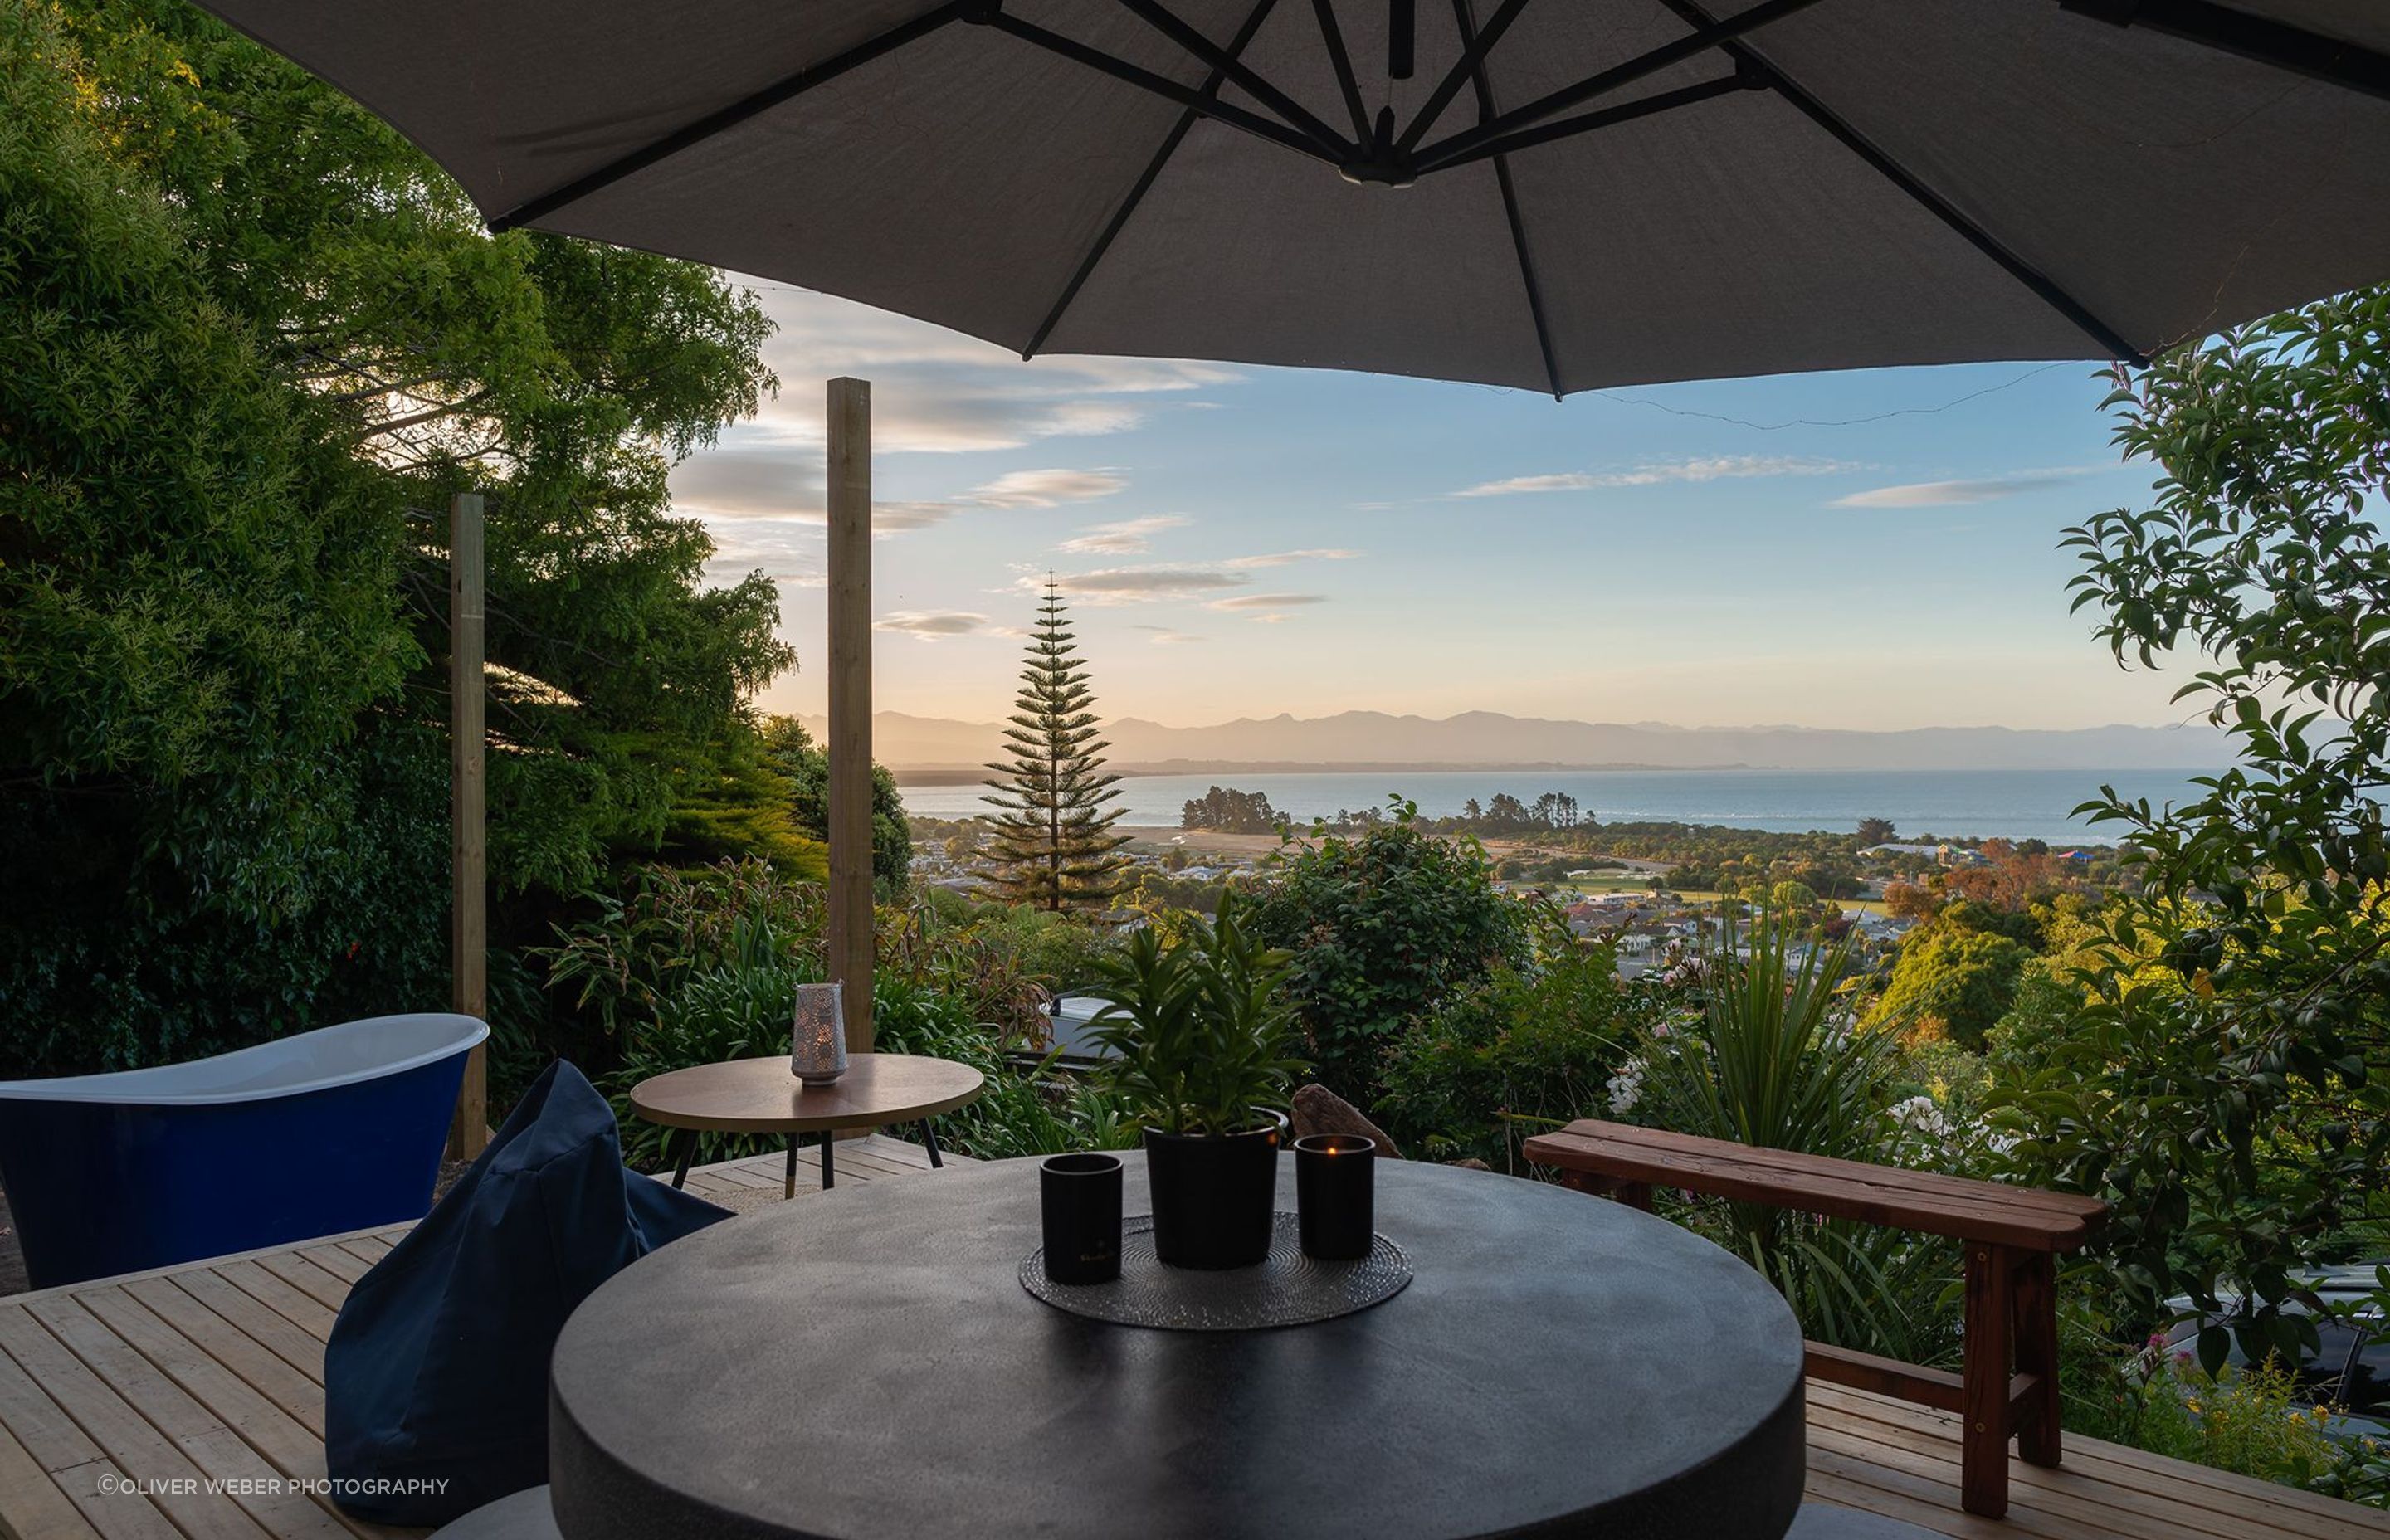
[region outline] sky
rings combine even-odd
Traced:
[[[2064,528],[2105,508],[2143,504],[2152,472],[2118,462],[2094,366],[2011,364],[1882,370],[1627,388],[1569,397],[1368,375],[1185,362],[1016,355],[951,331],[780,284],[753,283],[779,330],[765,349],[779,395],[675,472],[675,507],[706,521],[719,546],[713,579],[769,573],[801,664],[762,696],[765,710],[819,713],[825,706],[822,491],[823,381],[843,374],[873,382],[875,695],[880,710],[989,722],[1009,711],[1025,629],[1049,571],[1068,597],[1103,712],[1177,725],[1358,709],[1440,716],[1473,710],[1595,721],[1880,729],[1985,725],[2056,728],[2185,721],[2168,699],[2181,674],[2121,672],[2068,607],[2075,559],[2056,548]]]

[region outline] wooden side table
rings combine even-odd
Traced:
[[[833,1146],[837,1132],[909,1123],[918,1125],[933,1167],[944,1165],[930,1120],[975,1101],[983,1089],[983,1075],[967,1065],[935,1058],[896,1054],[853,1055],[847,1072],[832,1084],[807,1086],[794,1075],[786,1054],[698,1066],[652,1077],[636,1084],[630,1095],[633,1110],[643,1120],[676,1130],[674,1187],[684,1186],[700,1131],[789,1136],[784,1196],[793,1196],[797,1155],[805,1134],[819,1136],[823,1188],[834,1187]]]

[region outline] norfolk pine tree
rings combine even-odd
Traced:
[[[1119,891],[1126,859],[1117,853],[1128,838],[1111,832],[1119,812],[1102,806],[1119,796],[1115,776],[1103,773],[1094,695],[1051,575],[1028,648],[1016,710],[1005,733],[1009,761],[986,765],[1003,778],[988,783],[995,794],[984,799],[997,809],[993,855],[1000,869],[995,880],[1009,898],[1048,910],[1107,906]]]

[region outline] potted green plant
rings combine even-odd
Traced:
[[[1134,934],[1121,954],[1100,964],[1099,983],[1088,992],[1106,1003],[1090,1026],[1092,1036],[1117,1054],[1110,1084],[1142,1123],[1157,1255],[1166,1265],[1219,1270],[1256,1264],[1266,1257],[1273,1233],[1276,1161],[1295,1076],[1304,1066],[1291,1055],[1292,1012],[1284,989],[1291,968],[1290,955],[1264,946],[1243,928],[1231,896],[1223,899],[1215,922],[1193,918],[1166,942],[1151,925]]]

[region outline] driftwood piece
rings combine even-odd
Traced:
[[[1292,1100],[1291,1125],[1296,1138],[1323,1135],[1357,1135],[1374,1140],[1380,1156],[1400,1159],[1405,1158],[1396,1143],[1356,1107],[1321,1084],[1309,1084],[1297,1090]]]

